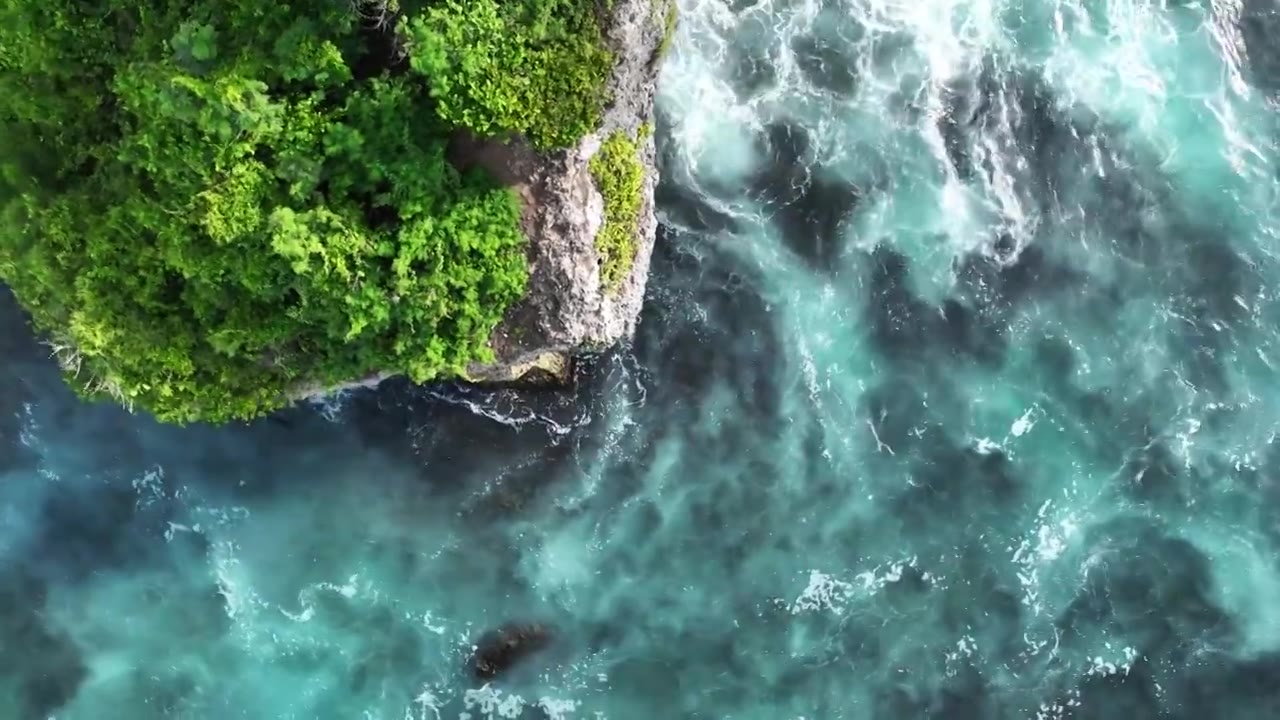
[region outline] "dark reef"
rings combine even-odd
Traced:
[[[511,669],[514,665],[547,646],[552,641],[552,632],[547,626],[536,623],[511,623],[484,635],[478,641],[471,662],[472,672],[476,678],[485,680],[496,678]]]

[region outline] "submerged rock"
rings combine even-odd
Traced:
[[[497,677],[528,656],[544,648],[550,643],[552,636],[550,628],[540,623],[509,623],[482,636],[477,643],[470,661],[472,674],[478,679],[487,680]]]

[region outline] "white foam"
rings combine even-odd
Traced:
[[[811,570],[809,576],[807,585],[798,597],[789,605],[789,612],[794,613],[829,611],[838,613],[843,611],[845,606],[856,590],[853,585],[816,570]]]
[[[466,690],[463,698],[465,708],[469,711],[473,710],[479,713],[484,720],[514,720],[520,716],[526,704],[523,698],[515,694],[507,694],[493,687],[488,683],[480,688]]]
[[[131,484],[138,497],[137,503],[138,507],[148,507],[164,497],[164,472],[162,467],[156,466],[133,479]]]
[[[973,659],[978,650],[977,640],[971,635],[966,634],[956,641],[955,649],[944,652],[944,658],[946,669],[945,674],[949,677],[954,677],[962,665]]]
[[[413,704],[418,707],[419,715],[418,720],[427,720],[427,714],[429,711],[436,720],[440,720],[441,716],[440,711],[443,705],[443,701],[436,695],[430,687],[424,687],[418,696],[414,698]],[[408,709],[406,709],[406,717],[408,718]]]
[[[1041,569],[1061,557],[1078,535],[1078,519],[1074,510],[1067,509],[1058,514],[1053,513],[1054,502],[1050,499],[1043,502],[1036,513],[1036,524],[1032,532],[1019,543],[1012,555],[1012,562],[1018,567],[1017,576],[1023,590],[1022,603],[1038,616],[1045,610],[1040,597],[1039,579]]]
[[[1107,655],[1096,655],[1092,658],[1089,666],[1086,671],[1087,676],[1095,676],[1128,675],[1134,663],[1139,657],[1137,651],[1128,645],[1118,650],[1114,650],[1112,644],[1108,642],[1105,646]]]
[[[1020,437],[1030,431],[1035,426],[1035,421],[1033,418],[1033,414],[1037,408],[1034,406],[1025,411],[1012,425],[1010,429],[1010,434],[1015,438]]]
[[[253,593],[246,580],[240,572],[240,562],[235,555],[235,546],[229,542],[214,543],[210,551],[214,566],[214,572],[220,596],[223,598],[225,611],[229,618],[236,619],[253,607]]]
[[[578,701],[574,700],[553,698],[544,696],[539,699],[537,705],[540,708],[546,713],[548,720],[568,720],[569,716],[577,710],[580,705]]]

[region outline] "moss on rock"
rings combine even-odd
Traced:
[[[651,131],[647,124],[640,129],[636,140],[624,131],[613,132],[604,142],[590,163],[590,169],[604,200],[605,221],[594,242],[601,264],[601,285],[607,293],[615,292],[630,271],[635,257],[639,215],[641,210],[644,169],[639,156],[638,142],[643,142]]]
[[[668,54],[676,31],[678,26],[678,7],[675,0],[667,0],[664,21],[664,30],[662,38],[657,51],[658,60],[663,58]]]

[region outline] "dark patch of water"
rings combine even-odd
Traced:
[[[1074,688],[1075,692],[1069,699],[1059,700],[1058,707],[1062,708],[1064,720],[1155,720],[1168,717],[1155,682],[1150,675],[1149,665],[1144,661],[1139,661],[1126,673],[1088,675]]]
[[[1084,580],[1075,599],[1059,619],[1064,646],[1070,647],[1084,638],[1095,638],[1101,634],[1122,639],[1136,650],[1139,656],[1160,667],[1181,668],[1203,647],[1216,647],[1225,650],[1235,645],[1236,629],[1232,620],[1215,602],[1214,585],[1208,558],[1187,540],[1169,534],[1163,527],[1143,517],[1121,517],[1087,529],[1081,570]]]
[[[864,441],[872,453],[883,453],[891,450],[894,458],[900,455],[911,456],[942,436],[942,422],[930,411],[926,395],[917,379],[904,374],[895,374],[884,378],[880,383],[863,394],[860,401],[864,418],[874,432],[864,435]]]
[[[28,326],[27,318],[8,289],[0,284],[0,359],[4,359],[0,367],[0,474],[32,466],[38,458],[22,440],[22,428],[27,409],[36,397],[33,385],[38,376],[33,373],[29,381],[27,373],[48,364],[48,349],[38,344]]]
[[[767,50],[745,46],[734,45],[729,54],[728,80],[739,100],[747,100],[761,93],[777,84],[777,72],[774,59],[770,56]]]
[[[1238,22],[1238,26],[1244,43],[1250,81],[1258,88],[1270,93],[1280,92],[1280,4],[1273,0],[1245,0]]]
[[[650,294],[642,315],[633,351],[648,373],[663,380],[648,387],[648,398],[655,408],[697,409],[714,383],[726,383],[740,399],[740,407],[750,418],[777,418],[781,389],[776,381],[787,359],[772,305],[763,297],[757,271],[718,247],[713,241],[686,235],[672,228],[665,228],[654,254]]]
[[[884,245],[878,245],[869,258],[870,281],[866,307],[873,342],[879,351],[896,360],[922,357],[927,350],[930,338],[929,325],[936,325],[935,311],[914,295],[909,284],[909,263],[904,255]]]
[[[976,78],[967,75],[957,79],[942,89],[943,112],[936,122],[943,139],[948,158],[959,178],[964,181],[973,179],[975,171],[969,137],[977,124],[988,110],[991,99],[979,90]]]
[[[1187,498],[1182,483],[1182,473],[1176,458],[1164,443],[1153,439],[1150,443],[1134,451],[1121,472],[1123,487],[1134,498],[1158,507],[1179,505],[1186,502]]]
[[[893,669],[894,682],[885,684],[878,689],[872,716],[879,718],[919,718],[927,720],[999,720],[1006,717],[994,692],[979,670],[967,665],[954,671],[944,683],[938,685],[930,679],[941,674],[938,668],[929,668],[930,662],[922,658],[916,662],[905,662]]]
[[[801,73],[813,87],[843,97],[851,96],[857,88],[858,74],[856,58],[849,53],[851,47],[847,40],[840,38],[832,38],[816,33],[795,37],[790,44]]]
[[[88,674],[82,657],[70,639],[48,627],[41,616],[45,600],[46,582],[17,568],[7,568],[0,576],[0,674],[7,679],[0,691],[0,705],[17,720],[42,720],[56,715],[59,708],[71,699]]]
[[[976,517],[987,510],[998,512],[1005,510],[1018,499],[1020,484],[1014,469],[1004,454],[998,451],[982,452],[952,443],[932,442],[917,460],[912,475],[912,486],[899,500],[902,509],[899,516],[908,517],[915,514],[940,515],[960,511],[976,523]]]
[[[177,550],[161,543],[169,521],[178,519],[176,504],[170,498],[158,497],[149,505],[140,506],[139,493],[128,483],[117,478],[101,483],[57,483],[46,496],[39,511],[38,532],[31,544],[29,557],[36,559],[40,574],[49,574],[49,580],[64,583],[76,583],[98,573],[144,567],[177,554]],[[202,536],[183,532],[182,541],[196,543],[193,555],[203,557]]]
[[[1208,228],[1190,228],[1186,238],[1185,255],[1178,273],[1179,293],[1175,285],[1171,303],[1181,321],[1170,342],[1187,349],[1182,366],[1191,384],[1226,395],[1228,381],[1224,374],[1226,358],[1238,352],[1240,342],[1248,337],[1254,325],[1253,317],[1242,303],[1243,298],[1257,298],[1263,285],[1257,264],[1234,250],[1226,234],[1219,229],[1215,232]]]
[[[958,274],[961,291],[980,307],[983,315],[995,318],[1004,318],[1022,303],[1034,298],[1050,297],[1057,293],[1085,290],[1088,284],[1087,276],[1050,256],[1044,248],[1033,244],[1003,258],[981,253],[968,254],[961,262]],[[997,250],[1001,245],[1001,240],[997,238]]]
[[[844,246],[842,234],[845,223],[857,208],[862,198],[862,191],[856,184],[830,176],[818,167],[808,131],[792,121],[780,120],[767,125],[758,143],[758,151],[763,160],[750,182],[748,191],[755,200],[761,203],[779,230],[785,243],[798,255],[812,266],[825,271],[833,271]]]
[[[1190,668],[1183,682],[1168,687],[1164,690],[1170,699],[1169,704],[1178,708],[1178,717],[1193,720],[1197,718],[1213,718],[1217,720],[1250,720],[1280,716],[1280,654],[1269,652],[1254,658],[1242,659],[1210,657]]]
[[[972,179],[980,168],[988,182],[994,182],[997,165],[1019,181],[1018,194],[1048,214],[1054,212],[1059,197],[1073,177],[1088,167],[1088,156],[1089,131],[1079,118],[1069,117],[1059,105],[1045,82],[1032,72],[1002,66],[1000,58],[988,57],[977,76],[956,81],[943,92],[944,111],[937,121],[950,161],[961,179]]]
[[[868,263],[869,278],[865,312],[871,329],[871,336],[877,350],[896,361],[932,361],[955,357],[970,358],[988,367],[998,367],[1003,360],[1006,346],[999,315],[987,311],[981,306],[976,310],[958,299],[948,299],[937,309],[916,296],[910,286],[909,263],[906,257],[885,245],[879,245],[872,253]],[[980,280],[975,283],[985,292],[1001,287],[1003,275],[996,265],[990,280]]]

